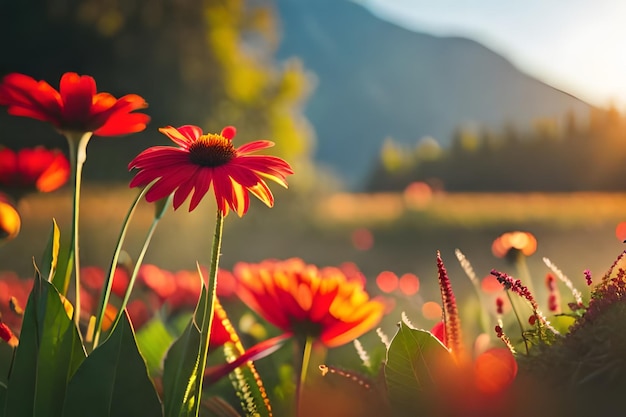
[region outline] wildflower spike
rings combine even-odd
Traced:
[[[443,310],[443,316],[445,328],[445,344],[453,353],[457,359],[462,356],[463,352],[460,321],[455,296],[452,289],[448,275],[439,251],[437,251],[437,263],[439,284],[441,293]]]

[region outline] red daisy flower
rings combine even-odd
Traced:
[[[170,126],[158,129],[180,147],[154,146],[140,153],[129,165],[129,169],[136,168],[140,170],[130,183],[131,187],[145,186],[156,180],[146,194],[146,200],[152,202],[166,197],[175,191],[173,201],[174,208],[178,209],[194,189],[188,211],[195,209],[212,185],[219,210],[225,216],[231,207],[240,217],[247,212],[249,205],[248,191],[272,208],[274,200],[265,180],[269,179],[287,188],[286,176],[294,173],[289,164],[278,157],[263,155],[251,155],[251,153],[273,146],[273,142],[262,140],[251,142],[236,149],[231,142],[237,130],[231,126],[225,127],[220,134],[203,134],[200,127],[189,125],[176,128]]]
[[[70,177],[70,165],[68,160],[60,150],[49,150],[39,146],[38,147],[22,149],[16,152],[6,147],[0,147],[0,185],[13,189],[18,193],[32,189],[36,189],[42,192],[51,192],[63,186]]]
[[[8,105],[8,113],[17,116],[24,116],[50,123],[63,132],[91,132],[100,136],[117,136],[142,131],[150,119],[147,115],[140,113],[130,113],[136,110],[146,108],[147,104],[143,98],[134,94],[124,96],[118,99],[106,92],[97,93],[95,80],[89,76],[81,76],[70,71],[61,77],[59,92],[44,81],[38,81],[26,75],[15,73],[7,74],[0,85],[0,105]]]
[[[385,310],[385,303],[378,299],[371,299],[364,288],[364,282],[359,279],[351,279],[341,269],[329,267],[320,269],[313,265],[307,265],[302,260],[294,258],[284,261],[267,260],[259,264],[237,263],[233,272],[238,281],[237,293],[244,303],[268,321],[287,333],[301,337],[314,337],[330,348],[350,342],[370,330],[380,322]]]

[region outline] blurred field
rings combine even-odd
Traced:
[[[294,196],[295,192],[278,190],[275,207],[270,210],[257,201],[252,202],[249,214],[241,219],[231,213],[226,219],[221,266],[229,269],[237,261],[259,261],[266,258],[301,257],[308,262],[320,265],[335,265],[345,262],[355,262],[371,281],[381,271],[390,270],[399,274],[412,271],[422,279],[422,296],[426,299],[437,296],[435,261],[436,251],[440,250],[454,284],[461,290],[469,285],[454,256],[454,248],[462,249],[480,277],[487,275],[492,268],[506,270],[512,267],[491,254],[491,242],[501,233],[511,230],[524,230],[535,234],[539,242],[537,254],[528,259],[530,271],[541,279],[547,270],[541,259],[547,256],[578,284],[584,288],[583,269],[588,268],[599,278],[624,247],[614,235],[615,224],[626,219],[626,193],[522,194],[434,194],[418,190],[403,194],[379,194],[371,195],[337,194],[325,197]],[[158,229],[145,261],[167,269],[194,269],[196,261],[208,263],[213,230],[215,209],[207,199],[191,214],[185,205],[177,211],[168,211]],[[87,185],[84,189],[81,213],[81,255],[84,265],[96,265],[107,268],[125,213],[137,192],[122,186]],[[23,276],[30,276],[32,269],[32,256],[38,258],[45,245],[52,218],[56,218],[65,237],[69,234],[71,195],[67,189],[48,195],[34,195],[22,201],[19,207],[23,217],[23,230],[19,237],[0,248],[0,270],[16,270]],[[125,247],[131,257],[136,256],[151,220],[153,207],[142,201],[134,219]]]

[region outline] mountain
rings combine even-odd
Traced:
[[[343,178],[349,187],[358,188],[377,159],[383,140],[388,136],[401,143],[415,144],[422,137],[431,136],[444,146],[449,145],[454,129],[464,124],[473,122],[500,129],[506,123],[526,129],[535,119],[547,117],[562,118],[569,110],[586,117],[590,109],[589,105],[518,70],[511,62],[475,41],[458,37],[438,37],[408,30],[378,18],[361,5],[345,0],[275,0],[282,27],[282,39],[278,52],[279,60],[297,55],[315,76],[316,86],[307,104],[305,112],[316,132],[317,139],[315,157],[316,161],[329,167]]]

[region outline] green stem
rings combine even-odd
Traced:
[[[132,217],[141,199],[147,190],[147,186],[136,197],[128,211],[123,224],[117,243],[103,290],[100,295],[94,331],[94,335],[92,349],[95,349],[98,345],[100,337],[102,324],[105,314],[113,283],[113,279],[126,234]]]
[[[304,342],[304,345],[302,349],[302,360],[300,364],[300,373],[299,378],[297,382],[296,393],[296,416],[300,416],[303,399],[304,386],[308,372],[309,365],[312,351],[313,338],[307,336]]]
[[[509,290],[507,290],[506,293],[509,300],[511,304],[511,307],[518,322],[520,329],[522,339],[524,342],[526,353],[527,354],[529,353],[529,349],[528,342],[525,336],[524,335],[524,326],[521,320],[518,312],[515,306],[513,298]]]
[[[65,279],[62,286],[62,294],[66,295],[68,289],[73,266],[75,281],[75,300],[74,313],[73,320],[79,329],[81,308],[80,289],[80,267],[79,244],[79,210],[82,172],[82,168],[86,158],[86,149],[88,142],[92,135],[92,132],[64,132],[69,144],[70,162],[72,167],[73,185],[73,202],[72,231]]]
[[[207,295],[203,313],[202,324],[202,338],[203,344],[200,351],[199,364],[197,375],[196,390],[195,416],[199,415],[200,404],[204,374],[208,352],[212,322],[214,313],[214,306],[216,297],[217,277],[223,230],[224,217],[218,207],[211,257],[210,272],[209,270],[208,284],[205,290]]]
[[[128,286],[125,292],[123,300],[115,318],[113,327],[115,327],[128,303],[130,297],[140,268],[156,228],[165,210],[169,203],[170,198],[167,198],[161,205],[155,216],[146,236],[145,240],[130,277]]]

